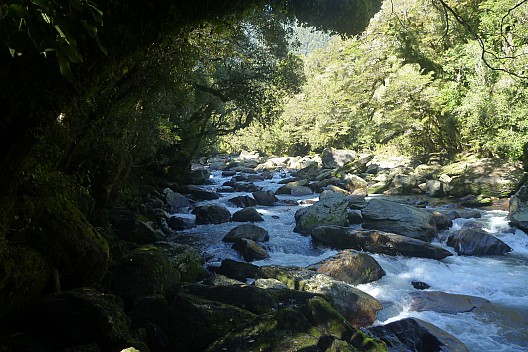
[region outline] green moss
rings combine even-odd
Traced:
[[[355,332],[350,339],[350,343],[360,351],[371,352],[387,352],[388,349],[385,343],[379,339],[373,338],[367,335],[360,330],[355,328]]]

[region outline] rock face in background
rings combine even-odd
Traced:
[[[304,234],[310,234],[312,229],[318,226],[325,225],[331,225],[344,226],[348,224],[347,212],[348,202],[347,198],[341,196],[325,197],[309,207],[299,209],[295,215],[296,224],[295,231]]]
[[[368,202],[366,207],[362,209],[362,215],[364,220],[363,227],[366,229],[372,229],[399,234],[405,236],[426,241],[430,241],[436,236],[437,230],[433,215],[424,210],[386,200],[373,199]]]
[[[524,184],[510,199],[509,206],[509,218],[512,224],[518,227],[524,231],[528,231],[528,184]]]

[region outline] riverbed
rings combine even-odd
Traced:
[[[528,236],[523,231],[510,227],[507,218],[508,212],[499,210],[480,210],[483,218],[479,219],[485,229],[511,247],[514,251],[502,256],[469,257],[457,255],[452,248],[445,245],[448,233],[459,229],[468,219],[456,219],[450,229],[440,232],[433,242],[452,252],[453,256],[440,261],[429,259],[400,257],[372,254],[387,274],[380,281],[356,286],[379,300],[385,308],[379,312],[375,325],[381,325],[407,317],[415,317],[429,322],[445,330],[464,342],[470,351],[528,351]],[[252,263],[260,266],[269,265],[308,266],[336,254],[336,250],[314,247],[310,237],[293,232],[295,225],[294,214],[300,208],[318,200],[318,194],[299,197],[276,195],[280,200],[279,205],[255,207],[265,220],[256,224],[269,232],[270,240],[264,244],[270,255],[269,259]],[[209,266],[217,266],[226,258],[243,261],[240,255],[222,240],[228,231],[239,224],[231,222],[217,225],[200,225],[192,229],[176,233],[171,240],[176,242],[191,244],[201,251]],[[476,296],[489,300],[491,304],[470,312],[452,314],[427,311],[419,312],[411,311],[411,293],[418,291],[411,285],[411,281],[425,282],[431,287],[427,290]],[[221,199],[196,203],[201,205],[213,202],[225,206],[233,213],[240,209],[228,201],[233,197],[252,194],[243,192],[223,193]],[[276,172],[271,180],[253,182],[264,190],[275,191],[282,185],[278,182],[289,175]],[[212,184],[204,187],[215,191],[232,177],[222,177],[221,171],[214,171],[211,178]],[[193,214],[177,214],[185,217],[194,218]]]

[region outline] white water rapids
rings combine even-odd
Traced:
[[[445,330],[464,342],[470,351],[505,352],[528,351],[528,235],[509,226],[506,211],[482,211],[485,228],[512,248],[512,252],[503,256],[487,256],[475,257],[459,256],[442,242],[450,231],[458,230],[466,219],[455,219],[452,228],[439,234],[438,244],[455,254],[441,261],[417,258],[400,257],[372,254],[387,274],[380,281],[356,286],[378,299],[385,308],[379,312],[375,325],[381,325],[407,317],[415,317],[429,322]],[[252,263],[259,265],[284,265],[307,266],[318,262],[338,252],[324,248],[313,248],[310,237],[293,232],[295,226],[294,213],[302,205],[255,206],[265,221],[256,224],[269,232],[270,241],[264,244],[272,258]],[[429,284],[431,290],[482,297],[490,301],[492,307],[465,313],[451,314],[428,311],[420,312],[410,311],[410,292],[416,292],[410,281],[420,281]],[[200,225],[193,229],[179,232],[172,239],[177,242],[191,243],[202,251],[209,265],[219,265],[222,260],[228,258],[243,261],[240,255],[222,240],[229,230],[240,224],[232,222],[218,225]],[[232,198],[250,193],[224,193],[221,198],[212,202],[226,206],[233,213],[240,209],[227,201]],[[279,188],[280,177],[277,173],[273,179],[254,183],[266,190],[275,190]],[[231,178],[221,176],[221,171],[214,171],[212,178],[214,185],[205,187],[214,190]],[[316,194],[311,196],[297,197],[278,195],[279,200],[295,201],[319,198]],[[176,214],[193,218],[193,214]],[[196,205],[203,205],[211,202],[201,202]]]

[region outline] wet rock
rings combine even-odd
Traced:
[[[242,238],[242,239],[237,240],[233,246],[233,249],[237,250],[243,257],[247,261],[252,261],[268,259],[270,257],[266,250],[256,242],[249,239]]]
[[[165,201],[173,212],[177,212],[181,211],[190,207],[191,205],[188,199],[179,193],[173,191],[169,188],[166,188],[163,192],[165,196]]]
[[[490,303],[488,300],[479,297],[459,294],[453,294],[437,291],[420,291],[420,292],[411,292],[412,301],[410,310],[415,311],[433,311],[441,313],[457,314],[458,313],[469,312],[476,308],[479,308]]]
[[[255,278],[259,267],[249,263],[236,261],[231,259],[224,259],[221,264],[219,268],[212,268],[215,272],[240,281],[245,282],[247,278]]]
[[[385,254],[394,256],[401,255],[412,257],[430,258],[440,260],[452,255],[450,252],[442,248],[423,241],[400,235],[373,230],[369,231],[359,230],[355,230],[350,228],[335,226],[322,226],[315,228],[312,232],[312,238],[314,243],[328,246],[339,249],[348,249],[363,250],[375,253]]]
[[[278,189],[277,188],[276,194],[292,195],[291,194],[291,192],[292,188],[306,186],[309,184],[309,181],[305,179],[302,179],[298,181],[290,182],[282,186]]]
[[[310,266],[309,269],[317,271],[318,273],[327,275],[335,279],[354,285],[366,283],[379,280],[385,275],[385,272],[375,259],[369,255],[364,253],[360,253],[352,250],[345,250],[319,263]]]
[[[256,209],[251,207],[247,207],[247,208],[242,209],[234,213],[232,217],[232,221],[237,222],[260,222],[264,221],[264,220],[262,216]]]
[[[357,155],[355,151],[351,150],[347,150],[330,148],[325,148],[321,154],[322,164],[323,168],[333,169],[339,167],[341,167],[350,162],[356,159]]]
[[[215,192],[209,191],[197,186],[193,185],[186,185],[188,186],[183,186],[176,189],[176,191],[181,193],[184,194],[189,194],[192,198],[193,199],[198,201],[211,200],[219,199],[220,195]]]
[[[311,206],[299,209],[295,214],[296,226],[294,231],[305,234],[310,234],[315,227],[323,225],[333,225],[344,226],[348,224],[347,210],[348,204],[347,198],[334,196],[322,199]]]
[[[231,186],[222,186],[217,189],[217,191],[220,193],[233,193],[235,192],[235,188]]]
[[[236,175],[237,173],[236,171],[232,170],[224,170],[221,175],[224,177],[231,177]]]
[[[423,282],[417,281],[411,281],[411,285],[416,289],[420,290],[424,290],[430,288],[430,285],[427,284]]]
[[[258,226],[251,224],[242,224],[230,230],[226,236],[224,236],[223,241],[226,242],[236,242],[240,239],[249,239],[253,241],[260,242],[269,241],[269,236],[268,231]]]
[[[231,215],[229,211],[226,207],[214,204],[209,204],[195,208],[193,212],[196,216],[196,225],[211,224],[216,224],[225,223],[231,221]]]
[[[40,306],[42,321],[41,328],[45,330],[48,338],[52,336],[54,340],[63,342],[67,345],[74,344],[98,342],[103,343],[124,343],[129,335],[128,325],[129,321],[123,310],[123,302],[117,297],[111,294],[104,294],[94,289],[80,288],[69,291],[59,292],[45,298]]]
[[[449,236],[447,243],[447,245],[453,247],[459,255],[501,255],[509,252],[513,249],[499,239],[491,235],[484,230],[471,228],[463,228],[456,233]]]
[[[272,206],[273,205],[279,200],[271,190],[267,190],[269,191],[257,191],[252,193],[252,194],[256,201],[258,205],[268,206]]]
[[[261,189],[261,187],[254,184],[255,183],[247,182],[242,182],[240,183],[235,183],[234,186],[233,186],[237,193],[238,192],[253,192],[260,191]]]
[[[181,231],[189,229],[196,227],[195,221],[191,219],[175,216],[171,216],[167,221],[169,228],[175,231]]]
[[[473,218],[481,218],[482,216],[481,212],[479,210],[475,209],[456,209],[455,211],[458,218],[470,219]]]
[[[348,224],[360,224],[363,222],[363,218],[360,210],[356,210],[348,209],[347,212]]]
[[[365,197],[357,196],[349,196],[347,197],[349,204],[349,209],[360,210],[367,206],[368,203],[367,202],[365,199]]]
[[[113,270],[111,286],[112,291],[121,297],[124,301],[126,305],[131,306],[135,299],[140,296],[164,293],[167,288],[179,281],[178,275],[164,252],[159,248],[152,246],[144,246],[136,249],[121,258],[116,264]]]
[[[511,223],[515,226],[528,233],[528,183],[526,183],[520,187],[518,191],[510,198],[509,205],[509,214],[508,216]]]
[[[363,228],[368,229],[374,229],[382,231],[390,232],[417,239],[426,241],[430,241],[437,235],[437,229],[432,215],[424,210],[398,203],[390,201],[378,199],[371,199],[366,207],[362,209],[362,214],[364,219]]]
[[[416,318],[407,318],[383,326],[369,327],[368,332],[386,343],[389,351],[429,352],[432,351],[457,352],[467,352],[468,350],[464,344],[455,337],[443,330],[431,324]]]
[[[229,199],[229,203],[230,202],[240,208],[252,207],[257,205],[257,202],[252,198],[248,196],[240,196]]]
[[[453,224],[453,223],[450,217],[437,210],[431,209],[424,209],[428,212],[432,214],[433,218],[434,221],[438,230],[449,229]]]

